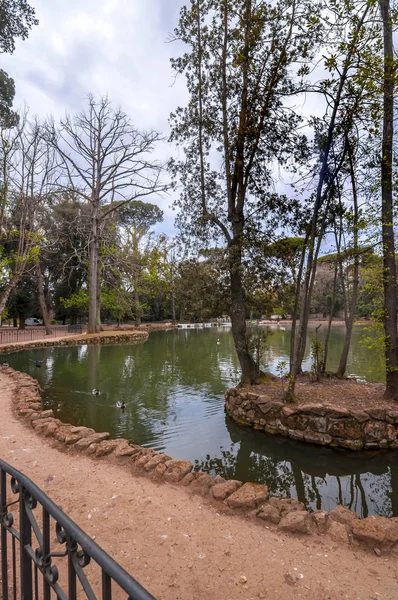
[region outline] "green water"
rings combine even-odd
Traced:
[[[266,483],[272,495],[286,495],[299,498],[309,507],[329,510],[341,502],[363,516],[374,513],[386,516],[398,515],[398,454],[393,452],[365,453],[349,453],[316,446],[299,444],[287,439],[268,435],[238,425],[225,415],[223,395],[225,388],[237,383],[239,371],[230,328],[222,327],[217,329],[168,331],[153,333],[146,342],[137,345],[61,347],[47,348],[21,352],[6,356],[10,366],[37,377],[45,391],[45,405],[52,408],[61,420],[79,425],[91,426],[98,431],[109,431],[113,437],[124,437],[136,443],[163,451],[176,458],[193,460],[196,468],[227,477]],[[367,348],[359,342],[364,333],[362,327],[355,327],[347,372],[375,381],[383,381],[382,351]],[[270,370],[274,370],[278,361],[287,359],[290,330],[274,327],[265,359]],[[334,327],[332,331],[329,369],[336,368],[343,337],[343,328]],[[126,403],[126,411],[119,410],[115,404],[122,401]],[[102,394],[97,397],[90,392],[94,388],[99,388]],[[304,368],[311,367],[308,349]],[[35,366],[36,358],[44,361],[41,369]]]

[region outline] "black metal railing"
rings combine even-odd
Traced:
[[[80,324],[76,325],[68,326],[52,326],[49,335],[46,335],[46,331],[44,327],[29,327],[23,330],[17,328],[5,327],[0,327],[0,344],[12,344],[17,342],[21,342],[61,337],[64,336],[80,334],[87,330],[87,326]]]
[[[148,592],[101,548],[81,529],[42,491],[27,477],[0,459],[0,538],[1,576],[0,587],[2,600],[49,600],[54,596],[59,600],[74,600],[81,598],[111,600],[113,591],[116,598],[126,598],[130,600],[154,600],[153,596]]]

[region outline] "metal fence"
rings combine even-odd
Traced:
[[[81,598],[111,600],[113,592],[115,598],[126,598],[130,600],[155,600],[153,596],[148,592],[85,533],[27,477],[0,459],[0,518],[1,600],[49,600],[54,596],[59,600],[74,600]]]
[[[82,325],[72,326],[72,330],[70,332],[68,326],[55,326],[51,328],[51,334],[46,337],[46,332],[44,327],[32,327],[21,330],[17,328],[1,327],[0,330],[0,344],[11,344],[16,342],[20,342],[43,339],[54,338],[81,333],[86,330],[86,326]]]

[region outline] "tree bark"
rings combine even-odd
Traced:
[[[141,321],[140,304],[139,294],[138,294],[137,290],[134,290],[134,294],[136,309],[136,313],[135,322],[136,326],[139,326],[141,323]]]
[[[172,289],[171,296],[171,305],[172,321],[173,325],[176,321],[176,317],[175,304],[175,298],[174,289]]]
[[[19,282],[21,277],[21,273],[17,272],[12,277],[9,284],[8,285],[0,294],[0,317],[4,311],[6,304],[11,293]]]
[[[248,350],[245,313],[246,312],[244,290],[242,280],[242,270],[241,257],[242,253],[241,242],[241,237],[238,233],[231,242],[228,249],[228,255],[230,279],[231,299],[231,318],[232,332],[235,345],[242,372],[242,382],[247,383],[256,383],[260,374],[251,355]],[[243,230],[243,223],[240,228]]]
[[[37,263],[36,268],[36,279],[39,298],[39,302],[44,324],[45,325],[46,335],[51,335],[52,333],[50,319],[44,292],[43,277],[41,269],[40,263]]]
[[[350,142],[347,136],[347,145],[350,168],[350,174],[353,197],[354,212],[353,233],[353,241],[354,263],[351,302],[349,299],[349,286],[344,286],[343,272],[341,267],[342,288],[346,290],[344,296],[344,302],[346,307],[345,314],[346,332],[342,352],[340,358],[339,365],[336,374],[338,378],[343,378],[346,371],[348,356],[351,340],[354,321],[358,298],[359,278],[359,249],[358,228],[359,216],[357,190],[354,169],[352,150]]]
[[[98,278],[99,248],[98,213],[97,215],[98,209],[94,207],[93,212],[91,236],[89,254],[90,252],[89,273],[89,305],[88,328],[88,333],[96,333],[100,332],[100,326],[98,322],[98,293],[99,283]]]
[[[324,352],[323,363],[321,371],[323,373],[325,373],[326,369],[328,354],[329,342],[332,323],[334,314],[336,293],[337,286],[338,264],[338,257],[336,257],[334,273],[332,293],[330,311],[327,331],[324,344]]]
[[[386,362],[386,386],[385,397],[398,400],[398,372],[397,349],[397,292],[394,231],[393,226],[393,193],[392,170],[393,153],[394,79],[395,74],[394,69],[393,38],[390,5],[389,0],[379,0],[380,9],[383,25],[384,59],[383,129],[381,175],[381,186],[382,206],[381,210],[382,222],[383,263],[384,311],[385,352]]]
[[[308,239],[308,236],[306,236],[302,251],[302,253],[298,273],[296,283],[296,291],[295,300],[292,318],[290,345],[289,375],[292,368],[294,354],[296,333],[297,321],[299,311],[299,307],[302,276],[303,272],[305,258]]]

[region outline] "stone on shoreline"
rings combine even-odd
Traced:
[[[359,515],[355,512],[354,512],[347,508],[341,505],[336,506],[329,514],[330,519],[345,525],[351,526],[353,522],[359,519]]]
[[[327,532],[332,539],[340,544],[347,545],[350,541],[350,532],[351,530],[349,526],[334,520],[330,519],[329,518],[327,526]]]
[[[267,499],[268,494],[268,490],[267,486],[251,482],[245,483],[224,501],[232,508],[254,508]]]
[[[255,516],[263,520],[268,521],[274,524],[279,524],[281,517],[279,511],[272,505],[267,504],[262,506]]]
[[[268,500],[268,504],[276,508],[281,516],[282,517],[286,516],[290,512],[304,511],[305,507],[303,503],[293,498],[272,497]]]
[[[164,463],[171,459],[171,457],[165,454],[157,454],[148,460],[144,466],[145,471],[149,472],[150,471],[156,467],[159,463]]]
[[[167,470],[164,475],[164,479],[173,483],[177,483],[182,480],[185,475],[192,471],[194,465],[189,461],[185,461],[171,460],[166,463]]]
[[[100,457],[105,456],[113,452],[119,445],[123,444],[124,443],[117,439],[115,440],[104,440],[98,443],[95,453],[95,457]]]
[[[213,484],[213,477],[206,473],[202,472],[198,472],[193,474],[195,476],[190,485],[190,489],[193,493],[197,493],[205,497],[209,492]]]
[[[387,518],[373,515],[363,519],[355,520],[352,524],[352,531],[354,539],[363,542],[372,547],[376,547],[384,549],[388,549],[392,548],[398,544],[398,518]]]
[[[242,486],[242,482],[235,480],[229,480],[224,483],[219,483],[214,485],[211,489],[211,494],[215,500],[223,501],[229,496],[235,492],[238,488]]]
[[[295,511],[287,514],[282,518],[278,526],[278,529],[285,532],[294,533],[307,534],[311,533],[312,526],[312,522],[310,514],[306,511]]]
[[[109,438],[110,436],[111,435],[107,432],[102,432],[100,433],[95,433],[87,437],[84,437],[77,442],[75,443],[74,448],[81,450],[87,449],[89,446],[95,443],[98,443]]]
[[[319,533],[322,534],[326,533],[327,529],[328,521],[328,513],[322,510],[318,510],[313,513],[312,514],[311,516],[316,526]]]

